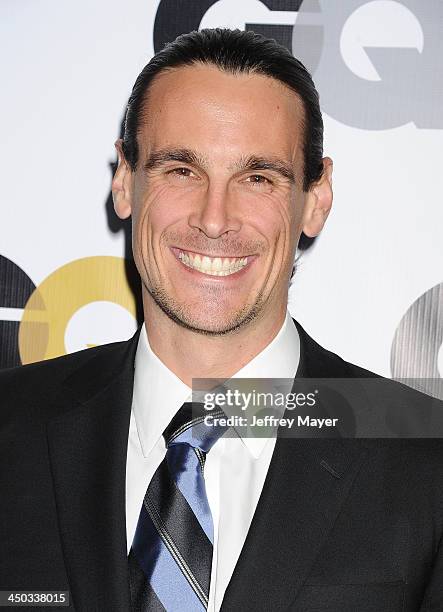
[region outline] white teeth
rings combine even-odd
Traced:
[[[212,270],[213,272],[217,272],[222,270],[223,264],[221,258],[214,258],[212,262]]]
[[[187,266],[209,275],[220,276],[226,276],[235,273],[246,265],[248,261],[247,257],[231,259],[228,258],[222,259],[218,257],[214,258],[211,258],[207,256],[201,256],[197,254],[193,255],[186,253],[180,252],[178,258]]]
[[[201,264],[201,268],[206,271],[210,271],[212,266],[212,261],[209,257],[205,256],[202,259]],[[199,256],[198,255],[194,257],[193,265],[197,267],[198,267],[198,260]]]

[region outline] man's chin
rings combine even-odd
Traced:
[[[262,310],[263,304],[260,295],[254,304],[238,305],[234,307],[227,302],[215,304],[209,302],[194,303],[182,304],[174,299],[162,289],[157,288],[148,292],[161,310],[173,321],[179,326],[203,335],[219,336],[236,332],[258,317]]]
[[[213,318],[195,316],[175,313],[171,318],[179,325],[196,333],[209,336],[219,336],[233,333],[243,327],[251,320],[247,315],[235,316],[218,315]],[[172,313],[168,313],[170,317]]]

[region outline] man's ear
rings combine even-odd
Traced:
[[[122,147],[122,139],[118,139],[115,143],[115,147],[118,155],[118,166],[112,181],[112,194],[115,211],[119,218],[124,219],[128,218],[131,214],[132,208],[131,185],[132,172],[125,158]]]
[[[333,162],[331,158],[325,157],[323,160],[323,173],[320,179],[312,185],[306,196],[305,203],[302,226],[302,230],[305,235],[309,237],[315,237],[320,233],[323,227],[331,209],[333,197],[332,186],[332,176]]]

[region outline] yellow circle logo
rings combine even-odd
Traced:
[[[59,268],[44,280],[34,291],[26,304],[19,330],[19,348],[22,364],[30,363],[66,354],[65,333],[69,322],[78,310],[90,303],[103,301],[117,304],[125,309],[135,318],[136,314],[136,302],[127,280],[124,258],[109,256],[95,256],[73,261]]]

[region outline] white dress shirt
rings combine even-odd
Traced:
[[[237,437],[220,437],[207,455],[204,471],[205,485],[214,525],[214,543],[208,612],[218,612],[242,548],[261,493],[276,442],[275,438]],[[162,433],[182,404],[192,398],[192,389],[182,382],[154,353],[149,344],[145,326],[142,326],[135,359],[134,391],[130,422],[126,472],[126,512],[127,548],[129,553],[146,489],[154,473],[166,454],[166,448]],[[299,335],[288,310],[285,321],[274,339],[255,357],[230,378],[294,378],[298,367],[300,350]]]

